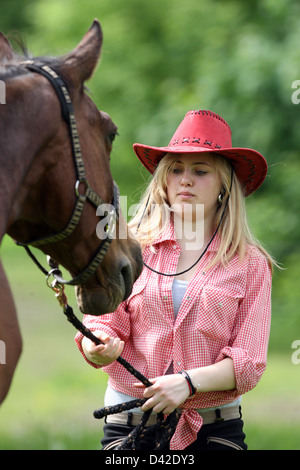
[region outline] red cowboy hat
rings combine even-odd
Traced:
[[[176,131],[167,147],[154,147],[136,143],[133,146],[134,151],[142,163],[150,173],[153,173],[162,157],[168,153],[179,153],[210,152],[221,155],[226,158],[229,159],[244,190],[245,197],[249,195],[259,188],[266,176],[267,172],[267,163],[264,157],[258,152],[252,149],[240,148],[233,148],[231,141],[231,129],[224,119],[213,112],[202,110],[188,112]]]

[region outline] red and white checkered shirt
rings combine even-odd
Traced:
[[[183,369],[187,370],[211,365],[227,357],[233,358],[236,384],[236,390],[199,393],[192,398],[188,398],[181,406],[182,414],[171,442],[171,449],[176,450],[184,449],[195,440],[203,421],[196,409],[215,407],[232,402],[241,395],[255,387],[265,370],[270,326],[271,306],[270,298],[271,290],[271,274],[267,261],[261,252],[255,247],[248,247],[247,255],[241,263],[236,255],[225,268],[220,263],[206,272],[205,268],[215,254],[220,242],[217,236],[201,260],[193,277],[189,283],[175,321],[172,297],[172,287],[173,277],[160,276],[145,268],[137,281],[129,298],[121,304],[115,312],[97,317],[84,315],[84,324],[93,331],[102,330],[111,336],[119,337],[126,342],[122,356],[147,378],[164,375],[172,362],[175,373]],[[176,241],[173,227],[171,224],[155,244],[156,254],[147,247],[144,252],[144,260],[150,267],[163,272],[175,272],[181,249]],[[109,385],[118,391],[134,397],[143,397],[143,391],[135,389],[132,384],[137,381],[122,365],[116,361],[102,368],[109,374]],[[75,339],[79,349],[84,356],[81,346],[82,335],[78,333]]]

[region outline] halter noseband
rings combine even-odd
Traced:
[[[64,280],[56,262],[49,265],[54,269],[49,272],[44,269],[30,250],[29,245],[36,247],[63,240],[72,234],[79,222],[82,214],[85,202],[88,201],[96,208],[105,202],[91,189],[86,178],[84,165],[74,111],[71,99],[66,86],[61,77],[51,68],[47,65],[38,65],[30,60],[23,63],[31,71],[41,74],[48,79],[56,92],[61,105],[63,118],[67,123],[69,128],[72,148],[77,178],[75,185],[75,193],[77,200],[72,214],[65,228],[61,231],[47,237],[35,239],[27,242],[17,242],[17,245],[23,246],[29,255],[43,273],[48,276],[51,274],[59,283],[69,285],[78,285],[84,283],[96,270],[103,259],[109,247],[113,237],[115,226],[119,213],[119,193],[117,185],[114,182],[114,194],[112,204],[113,208],[108,214],[108,221],[106,227],[106,238],[101,243],[91,262],[86,266],[82,272],[69,281]],[[81,195],[80,190],[83,186],[86,192]]]

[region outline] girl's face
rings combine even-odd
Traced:
[[[167,195],[170,206],[180,207],[182,210],[186,210],[186,205],[191,206],[192,210],[196,209],[197,204],[204,204],[204,217],[214,218],[216,212],[218,196],[221,191],[222,184],[213,159],[215,158],[212,154],[206,153],[193,153],[189,154],[174,154],[174,162],[167,176]]]

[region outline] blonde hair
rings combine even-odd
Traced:
[[[216,229],[220,223],[218,234],[221,241],[219,249],[210,267],[220,262],[225,266],[237,253],[241,261],[245,256],[248,245],[253,246],[258,248],[266,258],[272,272],[273,270],[273,265],[277,263],[255,238],[252,234],[248,225],[245,202],[245,198],[239,181],[228,160],[220,155],[212,154],[212,161],[219,176],[224,190],[224,196],[222,202],[216,205],[216,212],[214,224]],[[151,180],[142,198],[139,207],[128,225],[136,232],[136,236],[143,248],[154,243],[164,230],[169,222],[171,212],[167,196],[167,176],[175,162],[174,154],[168,154],[161,159]],[[230,194],[228,202],[226,202]]]

